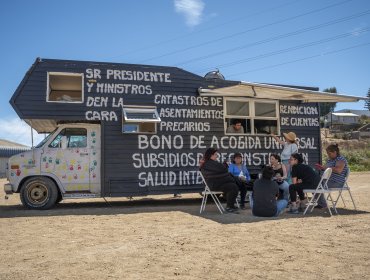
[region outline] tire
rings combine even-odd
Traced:
[[[58,193],[58,198],[57,196],[56,204],[60,203],[63,199],[62,195],[59,191]]]
[[[32,177],[24,182],[21,189],[20,194],[21,201],[24,206],[29,209],[42,210],[49,209],[55,205],[58,198],[59,191],[57,187],[53,181],[49,178],[45,177]]]

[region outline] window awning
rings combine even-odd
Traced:
[[[298,100],[304,102],[356,102],[360,100],[366,100],[366,98],[346,95],[300,89],[281,86],[247,82],[240,82],[240,84],[226,87],[213,89],[205,88],[199,88],[198,91],[201,96],[214,96],[237,97],[245,97],[265,99],[284,100]]]
[[[151,108],[133,107],[127,108],[129,107],[123,107],[123,115],[125,122],[160,122],[161,120],[157,111],[156,108]]]

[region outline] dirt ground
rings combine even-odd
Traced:
[[[327,211],[316,210],[308,216],[284,214],[278,218],[257,218],[252,216],[249,208],[237,214],[219,214],[213,204],[207,205],[205,214],[199,215],[199,209],[201,201],[199,195],[183,195],[181,199],[168,196],[128,199],[108,199],[109,205],[103,199],[77,200],[64,201],[55,208],[47,211],[24,210],[17,194],[5,200],[2,186],[6,180],[0,180],[0,279],[186,279],[370,279],[370,172],[351,173],[350,184],[358,210],[354,211],[346,193],[347,208],[339,205],[339,215],[330,217]]]

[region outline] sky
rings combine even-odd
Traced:
[[[202,76],[208,72],[217,69],[229,80],[317,87],[321,90],[336,86],[338,93],[366,97],[370,84],[370,1],[364,0],[252,0],[164,0],[160,1],[146,0],[127,1],[121,0],[79,0],[50,1],[46,0],[3,0],[0,4],[0,98],[0,138],[31,146],[31,135],[30,128],[17,115],[8,102],[24,76],[37,57],[44,58],[175,66]],[[335,109],[364,109],[364,101],[354,103],[338,103]],[[38,142],[45,136],[34,134],[34,142]]]

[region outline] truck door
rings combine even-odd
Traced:
[[[84,127],[66,127],[61,130],[44,150],[41,156],[41,173],[50,173],[58,177],[66,193],[100,193],[100,130],[98,125],[91,125]]]

